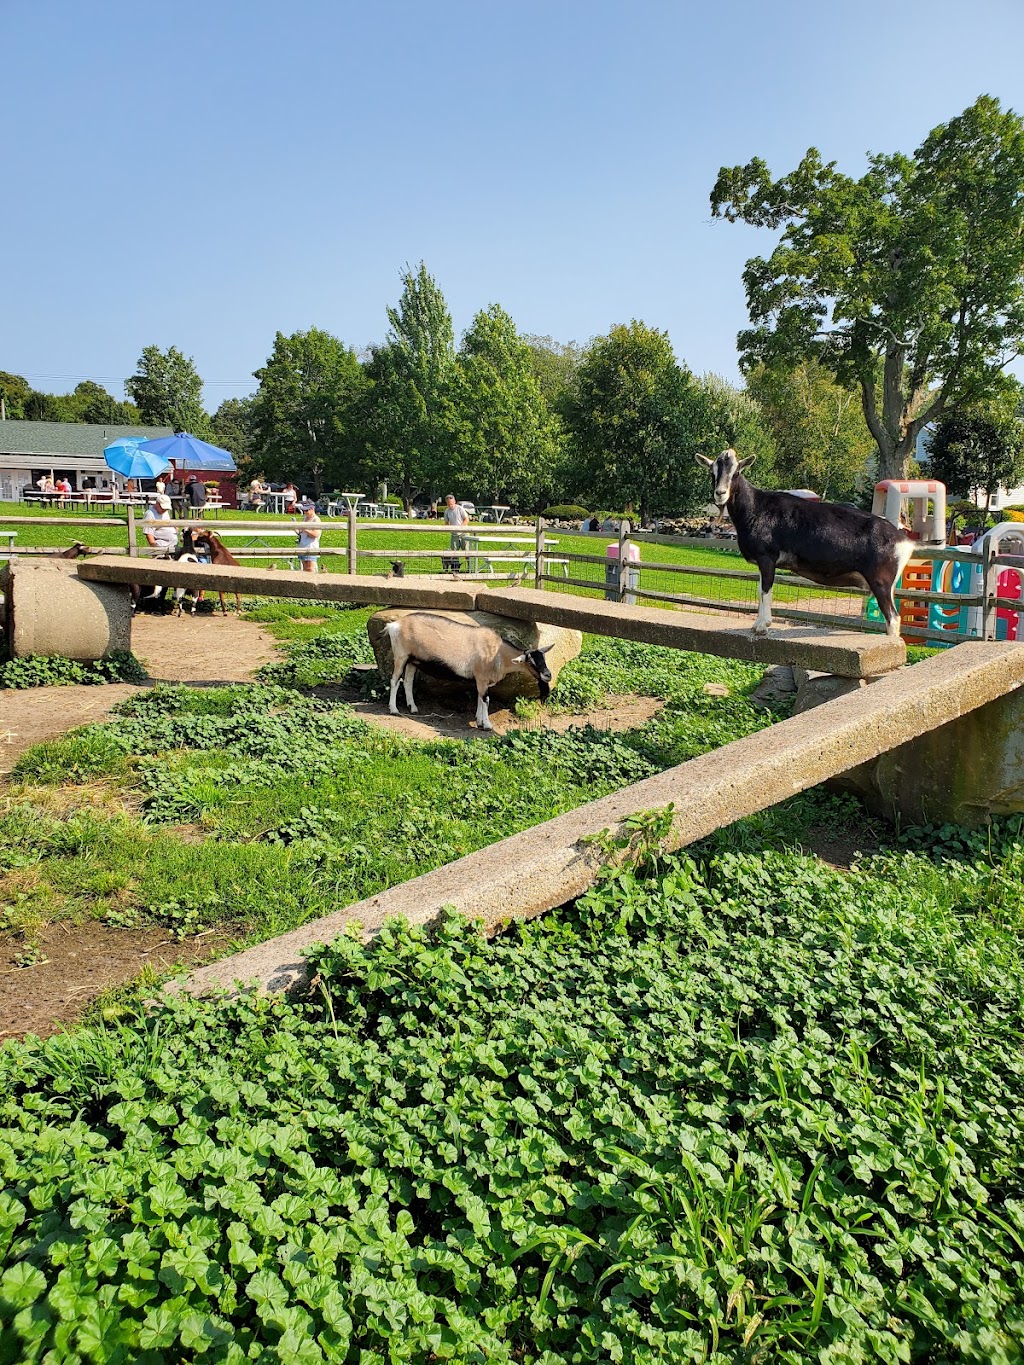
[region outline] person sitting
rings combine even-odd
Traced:
[[[164,524],[171,521],[171,501],[166,493],[156,493],[143,519],[142,528],[149,546],[159,551],[161,556],[167,558],[177,549],[178,537],[176,527]]]
[[[195,474],[189,474],[185,489],[185,498],[190,516],[202,517],[207,498],[207,491],[205,485],[199,480]]]
[[[298,491],[290,480],[282,490],[283,499],[286,512],[293,513],[296,511],[299,495]]]
[[[58,495],[58,505],[66,505],[66,501],[72,492],[72,488],[70,482],[64,475],[55,481],[55,490]]]
[[[265,488],[261,477],[258,475],[251,480],[249,487],[249,501],[250,505],[254,511],[258,511],[262,509],[264,505],[264,494],[267,490]]]
[[[318,555],[303,554],[302,551],[318,551],[320,547],[321,523],[317,517],[315,504],[309,502],[304,508],[301,528],[297,533],[298,539],[299,559],[304,572],[318,572]]]

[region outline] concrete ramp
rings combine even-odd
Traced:
[[[766,636],[755,638],[749,625],[726,613],[708,614],[607,602],[549,591],[511,588],[479,593],[477,608],[519,620],[529,620],[678,649],[767,664],[793,664],[812,670],[853,678],[875,677],[901,667],[906,661],[906,650],[902,640],[865,632],[827,631],[809,627],[772,628]]]
[[[483,923],[489,933],[510,920],[531,918],[584,892],[596,876],[600,858],[586,838],[607,829],[620,834],[627,816],[674,805],[669,848],[678,848],[949,723],[1024,686],[1024,647],[1012,642],[969,642],[830,702],[629,787],[255,947],[202,968],[185,981],[184,989],[196,993],[249,982],[264,990],[285,990],[300,985],[308,975],[302,952],[314,944],[330,941],[357,921],[368,938],[378,932],[386,919],[399,916],[419,925],[431,923],[448,904]]]
[[[447,580],[400,579],[331,573],[317,574],[223,565],[196,564],[156,559],[100,556],[78,562],[77,571],[82,579],[93,582],[201,589],[209,594],[217,592],[375,605],[436,607],[467,611],[476,609],[476,589]]]

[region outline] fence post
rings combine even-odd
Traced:
[[[544,523],[539,513],[536,520],[535,543],[535,580],[534,587],[538,590],[542,588],[543,561],[544,553]]]
[[[996,609],[995,602],[998,576],[997,567],[992,563],[995,551],[991,542],[986,537],[981,546],[983,558],[982,572],[983,594],[982,619],[982,640],[992,640],[996,639]]]
[[[350,575],[356,575],[358,571],[357,564],[357,539],[356,508],[354,504],[348,508],[348,571]]]
[[[128,555],[131,557],[138,557],[138,548],[136,542],[135,514],[133,505],[128,504],[127,509],[127,535]]]
[[[629,520],[624,518],[620,521],[618,541],[618,598],[620,602],[624,601],[630,581],[629,568],[626,556],[628,555],[629,550],[631,527]]]

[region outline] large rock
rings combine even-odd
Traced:
[[[464,612],[432,609],[430,614],[461,621],[469,620],[494,630],[505,639],[525,649],[552,647],[545,657],[552,676],[551,687],[555,688],[562,666],[579,654],[582,646],[582,634],[578,631],[545,624],[514,620],[483,611]],[[387,625],[411,613],[408,608],[391,608],[375,613],[367,623],[368,636],[378,667],[385,682],[390,685],[393,668],[393,659],[389,640],[384,631]],[[518,697],[535,697],[539,695],[536,679],[528,672],[515,670],[490,689],[491,702],[509,702]],[[475,693],[475,684],[433,677],[420,671],[415,681],[415,694],[422,692],[449,697]]]
[[[85,581],[78,577],[75,564],[65,560],[32,560],[21,558],[10,562],[0,570],[0,591],[5,599],[2,610],[3,633],[0,650],[7,658],[21,658],[36,655],[58,655],[80,661],[93,661],[117,651],[129,651],[131,644],[131,603],[127,587]]]

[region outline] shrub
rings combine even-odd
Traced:
[[[555,505],[544,510],[540,515],[547,519],[564,519],[568,520],[583,519],[589,515],[588,510],[577,505]]]
[[[1016,508],[1007,508],[1002,511],[1001,515],[1004,522],[1020,523],[1024,523],[1024,511]]]

